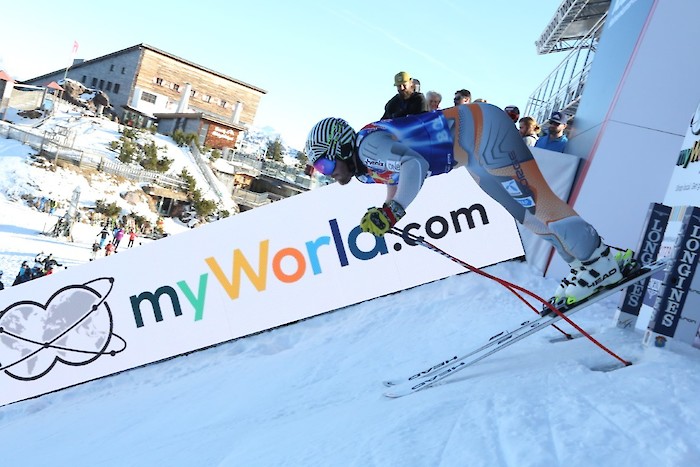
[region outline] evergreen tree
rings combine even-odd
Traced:
[[[266,155],[267,158],[278,162],[283,160],[282,153],[282,145],[281,141],[279,137],[274,141],[269,141],[268,144]]]

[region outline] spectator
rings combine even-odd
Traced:
[[[58,263],[56,259],[54,258],[52,254],[49,254],[45,259],[43,263],[44,265],[44,271],[48,271],[50,267],[51,268],[57,266],[63,266],[62,264]]]
[[[94,242],[92,246],[92,256],[90,259],[90,261],[92,261],[96,259],[98,251],[101,249],[100,245],[98,242]]]
[[[13,286],[26,282],[32,279],[32,273],[27,261],[23,261],[17,276],[14,282],[13,281]]]
[[[104,248],[105,248],[105,256],[107,256],[111,255],[111,253],[115,251],[115,247],[113,243],[107,243]]]
[[[104,248],[106,243],[107,243],[107,237],[109,233],[106,226],[105,225],[98,235],[99,238],[100,236],[100,242],[99,244],[100,248]]]
[[[414,86],[414,91],[416,92],[420,92],[420,88],[421,84],[419,79],[414,78],[412,79]]]
[[[564,133],[567,126],[567,116],[563,112],[555,111],[551,115],[548,121],[549,130],[547,134],[538,139],[535,145],[537,147],[557,152],[565,152],[565,149],[568,139]]]
[[[35,262],[33,268],[30,270],[31,274],[31,280],[38,277],[42,277],[45,273],[45,263],[48,257],[46,257],[43,251],[35,256]]]
[[[428,111],[434,111],[438,110],[442,99],[442,95],[434,91],[428,91],[426,94],[426,98],[428,107]]]
[[[114,239],[114,251],[116,252],[120,243],[121,239],[123,238],[125,233],[123,228],[119,228],[116,232]]]
[[[454,104],[456,105],[467,104],[471,103],[471,92],[465,89],[462,89],[455,92],[454,100]]]
[[[427,111],[427,105],[424,97],[422,93],[416,91],[414,83],[408,72],[401,72],[395,75],[394,84],[397,89],[397,94],[386,103],[382,120],[407,116],[408,115],[419,114]]]
[[[505,107],[504,110],[515,124],[517,124],[519,120],[520,116],[520,112],[518,107],[516,106],[511,105]]]
[[[2,278],[3,272],[4,271],[0,270],[0,290],[4,290],[4,285],[2,281]]]
[[[488,103],[488,101],[487,100],[482,98],[478,98],[473,101],[473,103]]]
[[[539,138],[539,133],[541,129],[534,118],[528,116],[520,119],[519,124],[519,130],[525,144],[529,147],[534,147]]]
[[[132,229],[129,234],[129,241],[127,247],[130,248],[133,246],[135,239],[137,236],[137,235],[134,229]]]

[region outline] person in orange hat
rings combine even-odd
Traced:
[[[411,76],[408,72],[403,71],[396,74],[394,78],[394,84],[397,89],[397,94],[388,101],[385,106],[385,110],[381,120],[403,117],[423,113],[427,111],[427,104],[424,95],[415,89],[415,83]]]

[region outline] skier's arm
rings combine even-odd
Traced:
[[[428,174],[429,164],[420,154],[401,143],[394,143],[391,150],[395,154],[400,155],[400,174],[396,192],[392,199],[397,202],[405,209],[415,198],[422,187],[424,181]]]
[[[407,146],[394,140],[390,134],[382,131],[377,131],[367,136],[360,146],[360,156],[382,162],[388,170],[399,171],[398,185],[387,185],[387,198],[382,207],[370,208],[362,219],[360,225],[363,231],[382,236],[392,228],[405,214],[405,209],[415,198],[420,190],[429,170],[429,164],[421,155]]]
[[[386,203],[387,203],[395,198],[394,197],[396,194],[398,187],[398,185],[386,185],[387,189],[387,196],[385,202]]]

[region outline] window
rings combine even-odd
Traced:
[[[211,96],[209,95],[204,95],[202,98],[203,101],[209,103],[211,100]]]
[[[91,86],[94,87],[97,85],[97,80],[98,82],[97,78],[92,78]]]
[[[153,94],[146,92],[142,92],[141,99],[143,101],[155,104],[157,96]]]
[[[174,83],[173,82],[172,89],[176,92],[180,92],[179,89],[179,85]]]
[[[155,83],[158,85],[162,86],[163,84],[163,80],[164,79],[156,77],[158,78],[155,78]]]
[[[99,86],[98,86],[101,91],[104,87],[104,82],[105,84],[104,80],[99,80]]]
[[[115,66],[116,65],[112,64],[111,63],[109,71],[111,72],[114,71]]]
[[[194,97],[196,96],[196,92],[193,88],[190,93],[190,97]]]
[[[222,108],[226,108],[227,104],[228,103],[224,100],[221,100],[219,104]]]
[[[112,86],[112,82],[109,82],[108,80],[106,87],[106,91],[111,91]]]
[[[121,74],[125,74],[125,67],[122,67],[121,70]]]
[[[87,79],[86,75],[83,75],[81,81],[84,85],[86,83]]]
[[[115,83],[114,86],[114,94],[118,94],[120,88],[120,84],[119,83]]]

